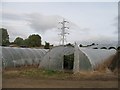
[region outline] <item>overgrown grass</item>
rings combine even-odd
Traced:
[[[6,78],[24,78],[39,79],[55,79],[66,80],[64,79],[71,80],[116,80],[117,78],[118,77],[114,75],[109,73],[109,75],[107,72],[107,74],[104,72],[95,71],[94,73],[94,71],[82,72],[75,74],[62,71],[57,71],[49,70],[39,69],[35,67],[21,67],[23,68],[18,68],[8,69],[3,71],[3,79]]]
[[[35,68],[27,68],[21,69],[23,68],[19,69],[21,68],[17,69],[11,70],[13,69],[3,71],[3,79],[4,77],[7,78],[11,78],[15,77],[13,78],[20,77],[32,78],[36,79],[34,78],[39,79],[46,79],[44,78],[48,79],[52,78],[57,79],[64,79],[71,76],[71,74],[70,73],[66,73],[62,71],[59,71],[47,70]]]

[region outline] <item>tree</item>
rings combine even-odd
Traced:
[[[117,49],[114,47],[110,47],[107,49]]]
[[[66,46],[70,46],[74,47],[75,46],[70,43],[69,43],[67,44],[66,45]]]
[[[81,45],[80,43],[79,47],[83,47],[82,43]]]
[[[25,39],[23,43],[24,45],[28,47],[29,43],[29,40],[27,39]]]
[[[37,34],[38,35],[32,34],[34,35],[30,35],[26,41],[29,47],[37,47],[41,46],[41,37]]]
[[[9,40],[9,36],[7,30],[8,29],[0,28],[0,32],[2,35],[1,34],[2,38],[2,46],[8,46],[10,44]]]
[[[92,46],[96,44],[94,43],[91,44]]]
[[[101,47],[101,49],[108,49],[105,47]]]
[[[18,45],[19,46],[23,45],[24,41],[23,38],[17,37],[14,41],[14,43]]]
[[[120,46],[119,47],[118,45],[117,50],[120,50]]]
[[[95,49],[99,49],[96,47],[92,48]]]
[[[45,49],[49,49],[50,48],[50,44],[47,42],[45,42],[45,46],[44,47]]]

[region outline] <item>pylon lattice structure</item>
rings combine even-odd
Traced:
[[[60,43],[61,41],[62,43],[62,45],[64,45],[66,40],[66,35],[69,34],[66,30],[67,29],[69,29],[69,27],[66,27],[65,24],[68,23],[69,23],[69,22],[63,19],[63,21],[62,22],[58,22],[63,26],[59,29],[61,29],[61,33],[59,34],[61,37]]]

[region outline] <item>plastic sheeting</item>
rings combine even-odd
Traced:
[[[74,53],[74,48],[71,46],[58,46],[52,49],[46,54],[41,62],[39,67],[42,68],[54,70],[63,70],[63,61],[64,63],[63,59],[64,55],[69,55]]]
[[[38,49],[24,48],[9,47],[2,47],[2,62],[3,68],[8,67],[14,67],[18,66],[27,65],[39,64],[44,56],[47,52],[47,50],[43,49]]]
[[[114,55],[116,54],[116,50],[112,49],[111,50],[99,49],[90,49],[80,48],[80,49],[88,58],[93,68],[94,68],[98,65],[104,62],[109,59]]]
[[[97,49],[83,48],[79,47],[76,45],[75,44],[75,49],[74,64],[74,69],[73,69],[75,73],[80,71],[93,70],[99,65],[104,63],[104,62],[108,60],[113,56],[116,54],[116,50],[112,49],[111,50],[101,49]]]
[[[74,47],[72,46],[57,46],[48,51],[45,49],[38,49],[24,48],[2,47],[2,53],[0,53],[1,60],[2,62],[3,68],[8,67],[14,67],[18,66],[27,65],[39,64],[39,67],[42,68],[54,70],[63,70],[64,68],[64,55],[69,55],[74,54],[74,61],[73,70],[74,72],[78,72],[84,70],[91,70],[95,69],[97,65],[101,64],[107,60],[112,56],[116,54],[116,50],[112,49],[111,50],[99,49],[94,49],[84,48],[78,47],[77,43]]]
[[[74,58],[74,66],[73,71],[76,73],[80,71],[91,70],[92,69],[91,64],[87,56],[81,51],[77,45],[76,43],[75,47]]]
[[[52,49],[46,54],[41,62],[39,67],[41,68],[53,70],[62,70],[64,69],[63,64],[64,66],[64,55],[67,55],[74,54],[74,60],[73,71],[75,72],[84,71],[93,70],[95,69],[97,65],[101,64],[110,58],[112,58],[110,57],[116,54],[116,50],[112,49],[111,50],[97,49],[80,48],[79,49],[78,45],[73,46],[75,47],[69,46],[58,46]]]

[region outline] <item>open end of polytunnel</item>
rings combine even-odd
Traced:
[[[74,56],[73,52],[74,54],[74,48],[71,46],[59,46],[52,48],[43,58],[43,60],[41,62],[39,67],[41,68],[55,70],[62,70],[69,71],[73,69]]]
[[[74,54],[70,54],[68,55],[64,55],[63,60],[64,61],[63,64],[64,70],[73,70],[74,58]]]

